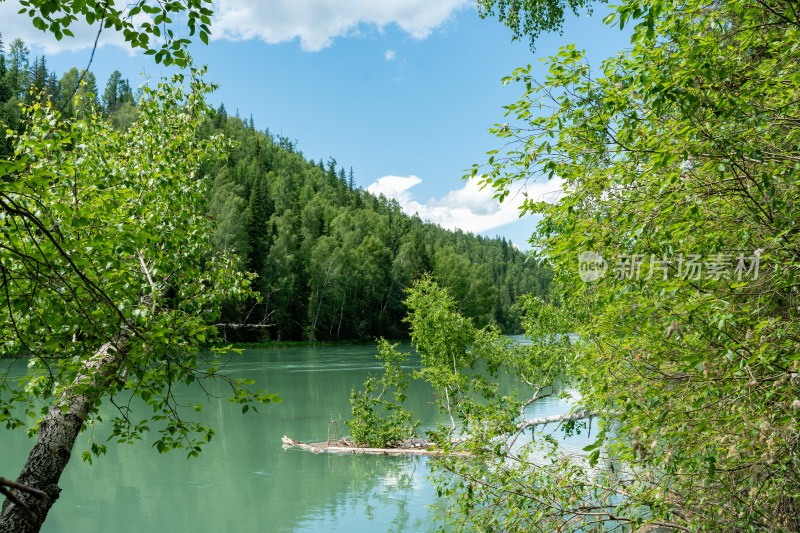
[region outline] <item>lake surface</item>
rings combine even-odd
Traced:
[[[62,495],[51,511],[42,531],[49,532],[148,532],[304,531],[379,532],[436,531],[434,504],[446,507],[446,502],[437,500],[434,487],[427,481],[427,458],[324,454],[314,454],[296,449],[282,450],[282,435],[303,441],[326,440],[331,418],[346,420],[350,415],[349,398],[352,387],[359,388],[367,377],[380,371],[374,345],[342,345],[334,346],[248,349],[227,367],[227,374],[254,379],[257,387],[280,395],[284,402],[262,406],[257,414],[241,414],[241,406],[206,398],[197,387],[180,391],[178,400],[205,403],[204,411],[196,417],[216,428],[216,434],[197,459],[186,460],[184,451],[157,454],[149,439],[134,445],[108,444],[108,454],[97,458],[92,466],[81,462],[80,453],[88,447],[89,434],[80,435],[71,461],[61,479]],[[33,444],[23,433],[0,430],[0,477],[16,478]],[[414,382],[409,389],[410,406],[417,411],[423,429],[435,426],[437,418],[430,391]],[[549,397],[533,405],[529,416],[544,416],[569,411],[567,402]],[[584,447],[589,439],[578,437],[567,440],[568,448]],[[340,436],[348,433],[342,420],[334,430]],[[12,375],[24,371],[23,360],[13,366]],[[99,440],[104,440],[103,427],[94,429]],[[418,358],[411,358],[409,368],[419,364]]]

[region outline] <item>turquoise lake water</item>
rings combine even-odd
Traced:
[[[437,531],[432,504],[447,506],[445,501],[437,501],[435,490],[428,480],[427,458],[323,454],[315,454],[295,449],[283,450],[280,439],[284,435],[303,441],[326,440],[331,419],[349,418],[349,391],[380,370],[373,345],[341,345],[333,346],[250,349],[232,361],[225,373],[255,380],[255,386],[280,395],[283,402],[261,407],[259,414],[242,414],[239,406],[206,398],[197,387],[179,391],[179,400],[205,403],[205,409],[196,417],[214,427],[217,433],[197,459],[186,460],[184,451],[159,454],[145,441],[135,445],[109,444],[108,454],[95,460],[94,466],[80,462],[80,453],[87,448],[89,436],[82,433],[60,484],[63,491],[42,529],[46,532],[249,532],[378,532]],[[0,431],[0,477],[16,477],[32,445],[23,432]],[[435,426],[437,418],[430,391],[420,384],[412,383],[409,393],[411,407],[418,413],[423,428]],[[568,403],[550,397],[533,405],[529,416],[542,416],[569,411]],[[567,442],[568,447],[582,447],[588,440],[578,437]],[[340,422],[331,426],[334,433],[346,434],[346,427]],[[12,374],[24,371],[23,361],[12,367]],[[103,426],[95,429],[96,436],[103,441]],[[409,367],[419,363],[412,356]]]

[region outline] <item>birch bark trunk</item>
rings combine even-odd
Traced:
[[[84,365],[83,372],[75,378],[72,385],[50,409],[40,424],[38,438],[17,480],[21,484],[44,492],[50,497],[44,498],[23,491],[12,489],[17,497],[28,509],[8,500],[4,502],[0,516],[0,533],[34,533],[39,531],[48,513],[60,494],[59,479],[71,456],[73,447],[82,426],[96,399],[103,394],[109,382],[114,379],[127,350],[130,333],[126,331],[120,333],[111,341],[103,345]]]

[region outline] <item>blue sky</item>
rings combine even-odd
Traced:
[[[524,248],[536,221],[530,217],[517,219],[514,201],[500,207],[487,192],[461,180],[464,170],[485,159],[484,153],[500,145],[486,130],[494,124],[505,122],[502,107],[518,99],[523,89],[512,84],[503,88],[499,80],[519,66],[539,63],[539,59],[556,53],[559,47],[572,43],[586,50],[592,67],[629,44],[627,34],[602,25],[601,21],[610,8],[598,3],[593,16],[569,17],[561,34],[540,36],[534,55],[526,42],[511,43],[511,32],[494,19],[481,20],[469,0],[226,0],[214,3],[217,13],[211,26],[214,37],[208,46],[196,45],[191,50],[198,63],[209,65],[209,78],[221,84],[212,102],[224,102],[228,112],[254,119],[256,126],[294,139],[305,156],[326,161],[332,156],[348,170],[352,166],[358,186],[396,197],[404,208],[443,225],[490,236],[503,235]],[[76,39],[59,43],[34,29],[26,16],[17,15],[17,0],[0,1],[0,31],[6,44],[18,35],[30,45],[31,56],[46,55],[49,68],[61,73],[73,66],[84,68],[88,60],[95,33],[87,28],[76,28]],[[143,55],[131,53],[115,34],[107,33],[92,65],[101,93],[111,72],[116,68],[136,86],[143,82],[142,72],[153,78],[170,72]],[[531,194],[541,194],[559,188],[552,184],[528,185]]]

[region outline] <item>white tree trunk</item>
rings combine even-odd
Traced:
[[[0,516],[0,533],[33,533],[39,531],[51,507],[60,494],[59,479],[70,458],[73,447],[82,426],[96,399],[103,394],[109,381],[114,379],[127,349],[129,333],[120,333],[110,342],[102,346],[84,365],[84,372],[76,377],[72,385],[50,409],[39,426],[38,439],[16,481],[25,486],[45,492],[50,498],[42,498],[28,492],[12,489],[19,500],[26,505],[27,509],[9,500],[4,502]]]
[[[546,425],[552,423],[559,423],[576,420],[591,418],[598,416],[618,416],[620,413],[616,411],[605,411],[607,410],[595,411],[585,410],[572,413],[568,413],[559,415],[554,415],[524,420],[517,425],[518,430],[522,430],[532,426]]]

